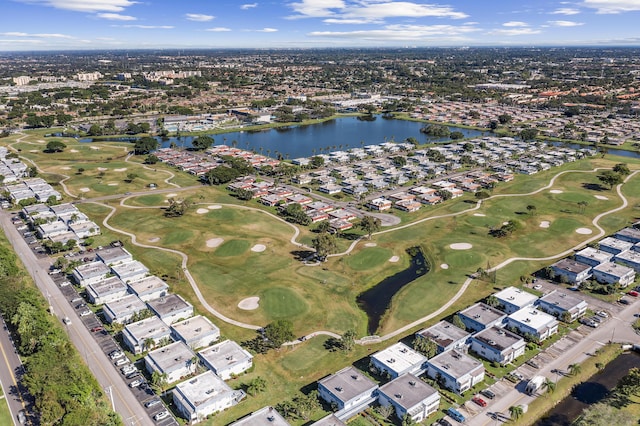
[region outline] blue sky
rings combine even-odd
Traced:
[[[629,45],[640,45],[640,0],[587,0],[567,1],[533,0],[287,0],[283,1],[239,0],[0,0],[0,51],[76,49],[195,48],[294,48],[317,47],[456,46]]]

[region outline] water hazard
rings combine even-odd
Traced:
[[[421,276],[425,275],[429,270],[429,266],[420,247],[412,247],[406,250],[411,257],[410,266],[406,269],[391,276],[386,278],[373,287],[360,294],[357,298],[357,302],[360,307],[368,316],[368,330],[370,334],[374,334],[377,330],[384,314],[388,308],[394,295],[403,287]]]

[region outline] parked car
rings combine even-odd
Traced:
[[[629,305],[630,303],[631,302],[627,299],[622,299],[618,300],[619,303],[625,305]]]
[[[60,283],[60,287],[65,287],[70,285],[72,284],[68,281],[64,281]]]
[[[115,362],[116,367],[117,366],[121,366],[126,364],[130,362],[129,361],[128,358],[124,357],[120,358]]]
[[[476,404],[482,407],[486,407],[487,405],[486,401],[485,401],[481,398],[477,396],[476,396],[472,398],[472,401]]]
[[[462,423],[466,421],[466,419],[463,414],[459,412],[459,411],[452,407],[450,407],[447,411],[447,413],[450,417],[459,422]]]
[[[163,402],[159,399],[154,399],[152,400],[147,402],[143,405],[147,408],[150,408],[160,404]]]
[[[68,317],[64,317],[63,319],[63,323],[67,325],[71,324],[71,319]]]
[[[136,371],[136,369],[133,365],[129,364],[127,365],[126,365],[120,369],[122,373],[122,374],[127,375]]]
[[[83,303],[78,303],[80,304],[76,305],[76,309],[78,309],[83,308],[87,306],[86,303],[82,302]]]
[[[109,355],[110,359],[114,360],[121,357],[124,357],[124,353],[118,350],[115,350],[109,353]]]
[[[155,415],[154,415],[153,419],[156,421],[162,420],[169,417],[169,412],[165,410],[165,411],[160,412]]]
[[[137,371],[135,371],[126,375],[126,379],[132,379],[140,376],[140,373]]]
[[[70,300],[71,303],[75,303],[83,301],[83,298],[78,296],[79,297],[76,297]]]
[[[489,399],[493,399],[496,397],[495,393],[494,393],[490,390],[489,389],[485,389],[480,392],[482,395]]]
[[[133,380],[129,385],[129,387],[133,388],[141,386],[144,382],[145,381],[141,378],[140,378]]]
[[[532,360],[528,360],[527,362],[526,360],[526,364],[534,368],[538,369],[539,367],[539,366],[536,362]]]
[[[438,423],[441,426],[452,426],[452,424],[447,420],[443,418],[439,420]]]
[[[640,293],[638,291],[632,290],[626,293],[628,294],[628,295],[633,297],[637,297],[640,296]]]
[[[524,376],[520,373],[515,371],[510,374],[520,380],[524,380]]]
[[[88,309],[83,310],[79,315],[82,317],[83,316],[87,316],[91,314],[92,312]]]
[[[20,410],[17,415],[17,418],[20,424],[25,424],[26,422],[26,417],[25,412],[24,410]]]
[[[596,315],[603,318],[608,318],[608,314],[604,311],[598,311],[597,310]]]

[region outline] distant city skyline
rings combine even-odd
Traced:
[[[385,47],[518,46],[640,46],[640,34],[637,29],[640,18],[640,0],[588,0],[566,1],[532,0],[528,2],[509,0],[324,0],[255,1],[211,0],[176,1],[172,0],[0,0],[0,51],[123,49],[260,48]]]

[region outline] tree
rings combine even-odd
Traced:
[[[125,182],[130,183],[131,183],[139,176],[135,173],[128,173],[126,177]]]
[[[441,190],[436,191],[437,195],[440,196],[443,201],[446,201],[452,198],[452,193],[449,191],[443,189]]]
[[[512,116],[508,114],[505,113],[498,116],[498,122],[503,125],[506,124],[510,123],[512,120]]]
[[[579,418],[574,424],[576,426],[601,426],[624,425],[630,425],[637,424],[637,418],[634,417],[632,413],[618,409],[601,401],[585,409],[581,416]]]
[[[422,354],[428,358],[434,357],[437,352],[437,344],[431,339],[419,336],[413,340],[412,345],[414,349]]]
[[[581,201],[577,203],[580,209],[580,213],[584,213],[584,212],[586,208],[589,204],[587,201]]]
[[[626,176],[630,174],[630,170],[626,163],[618,163],[613,167],[613,171],[623,176]]]
[[[568,367],[569,374],[573,376],[579,374],[581,371],[581,365],[577,363],[572,363],[574,364],[570,364]]]
[[[370,240],[373,233],[379,231],[381,224],[381,219],[372,216],[366,215],[361,219],[359,226],[363,231],[367,233],[368,240]]]
[[[357,334],[355,330],[351,329],[349,329],[342,335],[341,340],[341,346],[344,351],[348,352],[352,350],[355,346],[355,340],[357,336]]]
[[[202,136],[198,137],[192,141],[192,149],[195,150],[202,151],[200,150],[205,150],[210,147],[215,143],[214,139],[208,136]]]
[[[416,425],[416,423],[411,416],[407,413],[402,417],[402,421],[401,425],[404,426],[412,426]]]
[[[458,131],[453,131],[455,132],[451,132],[451,133],[449,136],[451,140],[457,140],[464,139],[464,135],[462,132]]]
[[[526,208],[529,213],[531,216],[535,216],[537,209],[535,205],[527,205]]]
[[[316,228],[316,231],[321,234],[326,233],[328,232],[331,227],[331,225],[329,221],[328,220],[324,220],[319,222]]]
[[[542,387],[545,388],[547,393],[551,394],[555,392],[556,388],[556,383],[548,378],[546,378],[544,383],[543,383]]]
[[[538,130],[533,128],[524,128],[520,133],[520,138],[525,141],[527,141],[532,140],[536,138],[538,134]]]
[[[52,140],[47,143],[45,150],[43,151],[47,153],[52,153],[63,152],[67,145],[62,142],[58,140]]]
[[[311,160],[310,164],[312,168],[319,168],[323,166],[325,162],[324,158],[319,156],[315,156],[311,158]]]
[[[249,382],[247,386],[247,393],[253,396],[254,396],[265,391],[267,387],[267,383],[265,379],[260,376],[258,376]]]
[[[279,319],[267,325],[264,329],[264,335],[271,343],[274,348],[278,348],[284,343],[288,341],[292,341],[295,336],[293,332],[293,325],[291,321],[283,319]]]
[[[143,343],[143,347],[144,351],[148,351],[155,347],[156,343],[154,339],[152,338],[146,338]]]
[[[406,157],[402,156],[394,156],[396,157],[392,157],[391,159],[395,167],[400,168],[404,167],[407,163]]]
[[[154,389],[157,392],[163,395],[167,389],[168,385],[168,374],[165,372],[160,373],[160,372],[154,370],[151,376],[151,384]]]
[[[605,170],[602,174],[598,175],[598,179],[604,184],[609,186],[609,189],[612,189],[614,186],[623,182],[623,178],[620,174],[610,170]]]
[[[99,136],[103,134],[103,131],[101,127],[97,124],[93,124],[88,131],[87,135],[88,134],[90,136]]]
[[[490,197],[490,194],[486,191],[479,191],[475,193],[475,198],[479,200],[481,200],[486,199]]]
[[[160,161],[158,157],[157,156],[153,154],[149,154],[145,159],[144,163],[152,165],[157,163]]]
[[[509,407],[509,411],[511,419],[515,421],[519,420],[523,415],[524,411],[522,407],[518,405],[519,406],[513,406]]]
[[[487,297],[485,301],[486,304],[492,307],[496,307],[499,306],[500,302],[499,301],[494,295],[491,295]]]
[[[165,217],[179,217],[184,215],[190,206],[190,202],[187,200],[177,200],[173,198],[168,199],[169,204],[164,213]]]
[[[312,240],[312,244],[316,252],[317,258],[321,260],[325,260],[327,255],[333,253],[337,249],[337,245],[336,241],[335,236],[331,234],[325,233],[326,234],[321,234]]]
[[[139,155],[145,155],[157,149],[159,145],[159,143],[155,138],[151,137],[142,137],[135,142],[134,147],[134,154]]]
[[[456,314],[456,315],[453,316],[452,320],[452,324],[455,326],[464,330],[466,330],[466,327],[460,316]]]

